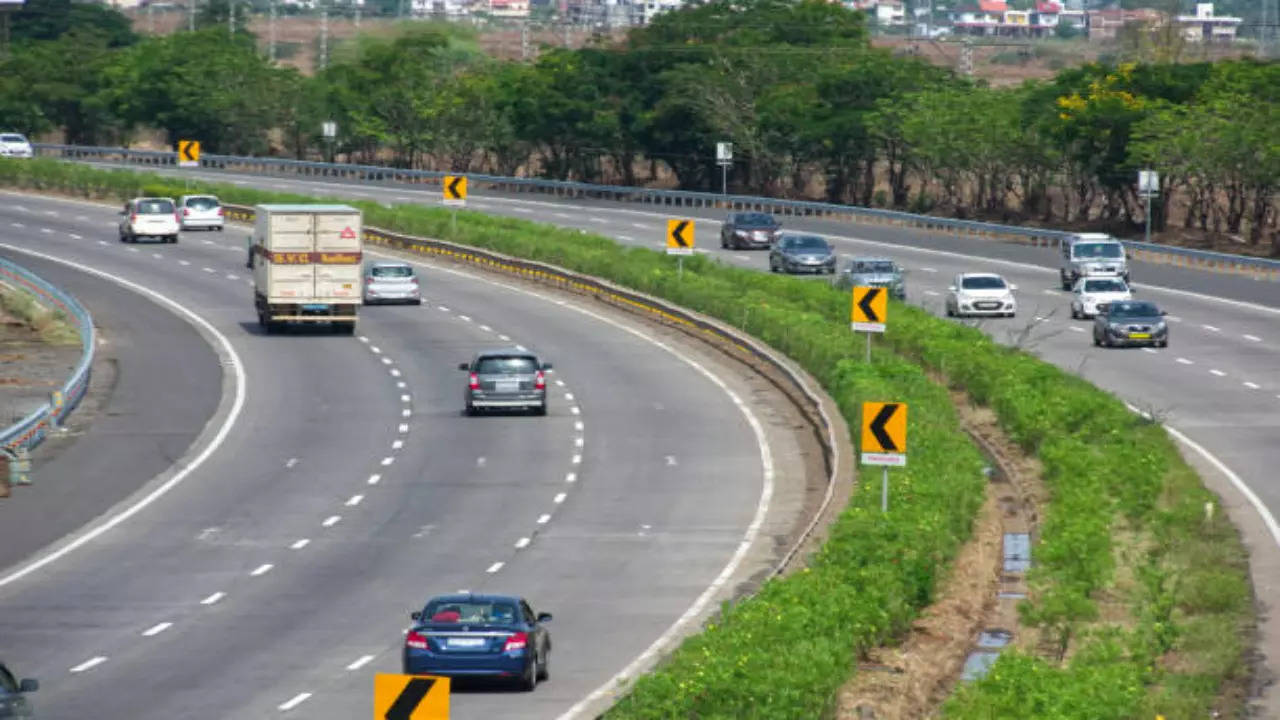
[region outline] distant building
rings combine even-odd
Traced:
[[[488,0],[488,12],[492,17],[507,18],[527,18],[530,14],[530,7],[529,0]]]
[[[1187,41],[1202,43],[1231,43],[1235,41],[1238,29],[1243,21],[1241,17],[1214,16],[1214,5],[1210,3],[1197,3],[1195,16],[1177,16],[1175,21]]]
[[[1088,37],[1092,41],[1113,40],[1117,38],[1120,30],[1127,25],[1161,26],[1165,21],[1165,15],[1157,10],[1144,8],[1131,10],[1117,9],[1092,10],[1086,12]]]

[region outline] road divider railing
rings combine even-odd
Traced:
[[[1064,231],[940,217],[899,211],[829,203],[746,196],[479,174],[465,175],[472,188],[511,194],[540,194],[562,199],[590,199],[657,207],[665,211],[687,208],[770,212],[779,215],[906,227],[959,236],[981,237],[1044,247],[1056,247],[1072,233]],[[267,175],[363,182],[440,186],[451,173],[369,165],[319,162],[280,158],[201,154],[198,164],[205,168]],[[1122,241],[1137,260],[1247,276],[1259,280],[1280,282],[1280,260],[1126,240]],[[148,167],[178,166],[178,152],[54,144],[33,144],[36,153],[42,156],[120,163]]]
[[[96,338],[92,317],[88,311],[76,298],[27,269],[6,259],[0,258],[0,282],[31,294],[39,304],[52,311],[62,313],[77,325],[83,350],[80,359],[65,382],[50,394],[48,400],[24,417],[0,432],[0,449],[11,458],[19,456],[40,444],[52,430],[63,424],[68,415],[78,406],[87,391],[95,352]]]

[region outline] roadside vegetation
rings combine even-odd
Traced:
[[[52,310],[39,303],[31,293],[23,289],[0,284],[0,306],[6,314],[20,321],[37,333],[43,343],[54,345],[78,345],[82,341],[79,331],[75,326],[61,311]]]
[[[945,716],[959,718],[1098,718],[1232,716],[1241,709],[1249,670],[1246,663],[1254,617],[1245,550],[1221,511],[1206,518],[1205,503],[1214,502],[1158,423],[1129,411],[1120,400],[1022,351],[997,344],[976,330],[898,303],[868,365],[847,325],[849,298],[826,285],[737,269],[697,256],[686,259],[681,277],[672,259],[654,251],[620,246],[607,238],[516,220],[460,211],[454,232],[449,210],[358,202],[369,225],[412,235],[439,237],[588,273],[719,318],[744,329],[801,363],[835,398],[853,429],[862,400],[896,400],[910,403],[910,465],[891,472],[890,513],[879,514],[878,482],[860,483],[825,544],[804,571],[766,583],[758,594],[727,606],[704,631],[686,640],[660,668],[640,679],[609,717],[619,718],[724,717],[824,717],[834,709],[836,692],[867,648],[901,639],[967,536],[983,493],[982,459],[961,431],[946,389],[928,379],[926,369],[996,413],[1004,432],[1042,463],[1050,496],[1033,557],[1032,593],[1020,612],[1039,642],[1004,654],[985,679],[961,689],[945,707]],[[186,192],[169,177],[39,161],[0,161],[0,185],[100,198]],[[224,185],[201,185],[229,203],[316,200]]]

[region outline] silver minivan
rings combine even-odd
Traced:
[[[474,415],[483,410],[531,410],[535,414],[544,416],[547,412],[546,385],[546,372],[552,369],[551,363],[542,362],[532,353],[517,348],[488,350],[477,353],[471,361],[459,364],[459,369],[469,374],[464,403],[466,415]]]
[[[1127,263],[1127,255],[1124,245],[1112,236],[1101,233],[1075,233],[1062,240],[1060,246],[1060,282],[1063,290],[1071,291],[1080,277],[1117,277],[1122,279],[1128,284],[1130,280],[1130,272]]]

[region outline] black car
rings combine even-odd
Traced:
[[[551,638],[545,626],[553,617],[548,613],[535,613],[525,598],[503,595],[461,593],[433,597],[421,611],[410,614],[414,624],[406,634],[402,658],[402,669],[405,674],[441,675],[456,678],[494,679],[514,681],[522,690],[533,691],[539,681],[548,679]]]
[[[1139,345],[1149,345],[1163,348],[1168,346],[1169,334],[1168,326],[1164,319],[1166,312],[1158,308],[1154,303],[1145,301],[1112,301],[1094,317],[1093,340],[1095,345],[1109,347]]]
[[[486,410],[529,410],[538,415],[547,415],[546,372],[552,369],[551,363],[541,362],[535,354],[518,348],[489,350],[479,352],[469,362],[459,363],[459,369],[468,373],[468,384],[465,392],[464,407],[467,415],[473,415]]]
[[[823,237],[814,235],[783,234],[771,250],[769,257],[770,272],[784,271],[790,273],[820,273],[834,274],[836,269],[836,258],[833,248]]]
[[[2,662],[0,662],[0,718],[34,718],[33,706],[25,696],[38,690],[38,682],[34,679],[23,679],[19,682]]]
[[[730,214],[721,226],[721,247],[738,249],[749,248],[770,248],[778,237],[782,225],[771,214],[758,212],[736,212]]]

